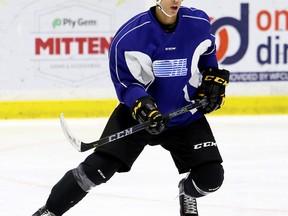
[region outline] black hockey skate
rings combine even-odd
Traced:
[[[55,214],[49,211],[46,207],[47,206],[44,206],[42,207],[36,212],[31,216],[57,216]]]
[[[190,196],[186,194],[185,195],[184,186],[184,180],[186,179],[182,179],[179,184],[179,192],[180,210],[180,216],[198,216],[197,205],[196,198]]]

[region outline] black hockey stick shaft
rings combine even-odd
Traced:
[[[113,134],[109,136],[104,137],[96,141],[95,141],[88,143],[83,142],[74,137],[70,131],[65,121],[64,116],[62,113],[60,119],[62,128],[64,133],[66,137],[69,141],[78,151],[83,152],[106,144],[130,135],[146,128],[149,124],[149,122],[147,122],[141,123],[121,131]],[[208,102],[205,98],[200,101],[188,105],[171,112],[166,116],[170,119],[194,109],[205,106]]]

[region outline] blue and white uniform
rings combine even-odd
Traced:
[[[111,76],[119,101],[131,108],[134,102],[141,97],[149,95],[154,98],[161,113],[165,114],[191,103],[195,95],[197,89],[201,81],[202,76],[199,70],[211,67],[218,67],[216,56],[215,43],[215,38],[210,32],[211,25],[208,17],[206,13],[200,10],[193,8],[181,7],[178,14],[178,22],[174,32],[169,33],[165,33],[153,15],[152,9],[135,16],[123,25],[117,32],[111,45],[109,57],[110,59],[110,68]],[[204,115],[194,110],[190,112],[171,119],[168,128],[183,127],[200,118]]]
[[[130,110],[136,100],[149,95],[155,99],[160,111],[164,114],[191,103],[202,78],[200,71],[206,68],[217,67],[214,38],[210,33],[210,25],[208,16],[202,11],[196,9],[183,7],[179,9],[177,25],[168,26],[170,33],[165,33],[168,27],[158,23],[153,14],[157,7],[153,7],[148,11],[137,15],[124,24],[117,33],[111,45],[110,54],[110,67],[111,75],[120,103],[110,116],[101,136],[102,138],[116,134],[121,137],[122,131],[139,123],[132,116]],[[165,150],[169,151],[179,174],[189,173],[180,183],[180,215],[197,215],[196,198],[215,192],[222,184],[224,177],[224,171],[222,165],[222,159],[214,136],[205,116],[194,109],[194,112],[186,113],[171,119],[168,129],[157,135],[151,134],[145,129],[97,147],[77,168],[69,170],[53,187],[45,205],[32,215],[36,216],[45,215],[50,213],[54,215],[62,215],[84,198],[92,188],[106,182],[117,172],[128,172],[145,147],[149,145],[161,145]],[[189,207],[186,213],[184,206]]]

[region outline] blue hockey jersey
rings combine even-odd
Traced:
[[[197,88],[201,82],[202,75],[199,70],[210,67],[218,67],[215,52],[215,38],[210,32],[211,25],[208,17],[206,13],[200,10],[193,8],[181,7],[178,14],[178,22],[175,31],[169,33],[165,33],[153,15],[152,9],[135,16],[123,25],[116,34],[111,44],[109,55],[111,76],[119,101],[131,108],[134,102],[141,97],[149,95],[154,98],[162,114],[168,113],[189,104],[195,96]],[[203,116],[204,115],[193,109],[191,112],[181,115],[170,120],[169,128],[182,127]]]

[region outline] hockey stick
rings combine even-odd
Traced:
[[[64,134],[68,140],[72,145],[75,148],[80,152],[83,152],[93,148],[97,148],[98,147],[122,138],[130,135],[144,129],[148,126],[149,122],[147,122],[141,123],[121,131],[106,137],[104,137],[96,141],[94,141],[90,143],[85,143],[77,139],[71,132],[65,120],[64,115],[65,114],[61,113],[60,120],[62,129],[64,133]],[[205,98],[200,101],[183,107],[171,112],[167,115],[169,119],[170,119],[194,109],[205,106],[208,102]]]

